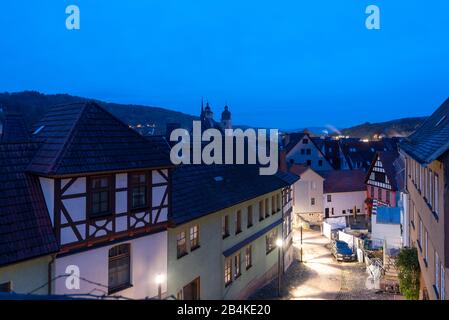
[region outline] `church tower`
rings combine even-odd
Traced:
[[[231,114],[227,105],[225,105],[224,110],[221,115],[221,125],[222,129],[232,129]]]

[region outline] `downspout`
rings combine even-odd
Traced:
[[[48,264],[48,279],[47,284],[48,282],[47,294],[50,295],[52,294],[52,268],[55,261],[56,255],[57,254],[52,254],[51,257],[51,259]]]

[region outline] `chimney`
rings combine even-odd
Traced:
[[[279,170],[282,172],[288,172],[286,156],[286,150],[283,148],[282,147],[279,151]]]
[[[285,147],[289,144],[290,140],[290,136],[288,133],[284,135],[284,147]]]

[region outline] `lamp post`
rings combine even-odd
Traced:
[[[158,286],[158,299],[161,300],[162,300],[162,283],[163,283],[165,278],[163,274],[159,274],[155,277],[155,281]]]
[[[282,296],[281,295],[281,250],[283,246],[283,240],[280,238],[279,237],[276,241],[276,245],[278,248],[278,297]]]

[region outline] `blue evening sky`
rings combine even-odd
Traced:
[[[233,114],[233,123],[284,128],[294,128],[330,125],[344,127],[368,121],[375,122],[402,117],[429,115],[449,96],[449,0],[418,1],[414,0],[280,0],[274,1],[254,0],[129,0],[125,1],[101,0],[2,0],[0,4],[0,91],[37,90],[46,93],[66,93],[122,103],[134,103],[160,106],[193,114],[199,114],[201,96],[209,100],[217,119],[227,101]],[[81,11],[81,31],[70,31],[65,28],[65,7],[70,4],[77,4]],[[381,8],[381,30],[366,30],[365,25],[365,8],[372,3]]]

